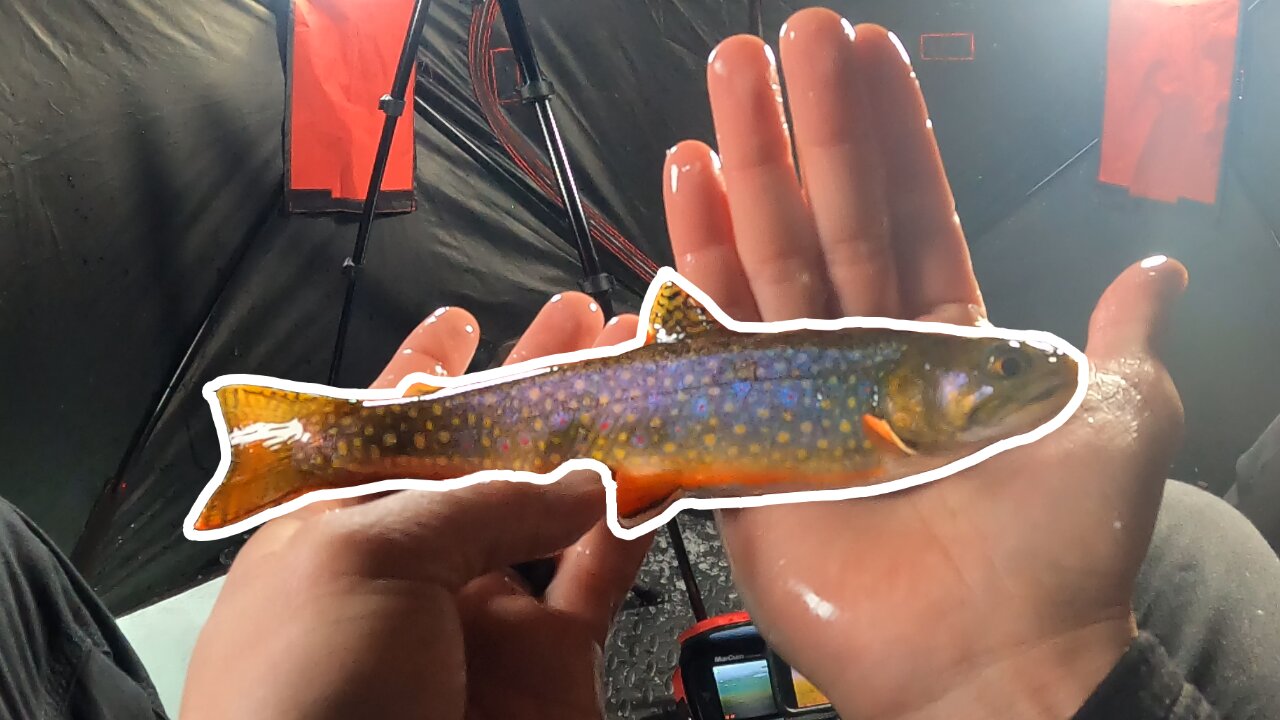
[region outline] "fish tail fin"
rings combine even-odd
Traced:
[[[617,513],[620,524],[624,527],[634,527],[661,514],[682,495],[683,489],[680,476],[672,472],[650,473],[639,473],[620,470],[615,473]]]
[[[230,461],[225,476],[208,498],[194,522],[195,530],[210,531],[227,527],[314,490],[333,485],[333,470],[327,466],[309,467],[310,463],[298,461],[317,456],[305,451],[318,441],[320,430],[342,413],[348,401],[328,397],[253,385],[229,385],[215,393],[228,431]]]

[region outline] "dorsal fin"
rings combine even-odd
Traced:
[[[679,342],[688,338],[710,332],[723,332],[728,330],[711,312],[682,286],[678,277],[663,279],[655,294],[648,325],[646,344]]]

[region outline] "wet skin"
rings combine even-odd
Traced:
[[[1156,351],[1168,304],[1186,287],[1185,269],[1172,260],[1126,269],[1101,298],[1090,323],[1087,352],[1094,367],[1090,395],[1073,420],[1053,435],[948,479],[899,494],[865,500],[723,511],[720,522],[738,586],[768,641],[804,674],[829,692],[845,717],[1070,717],[1117,660],[1135,632],[1129,609],[1133,583],[1152,531],[1163,481],[1182,429],[1181,404]],[[862,314],[981,323],[986,315],[917,82],[894,37],[878,26],[851,26],[824,9],[793,15],[780,37],[795,128],[784,126],[773,54],[755,37],[735,37],[717,47],[707,73],[720,153],[698,142],[682,142],[667,158],[663,182],[668,222],[678,269],[743,320]]]

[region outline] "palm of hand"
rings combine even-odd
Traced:
[[[1095,673],[1111,667],[1131,632],[1129,605],[1132,583],[1150,538],[1167,465],[1181,430],[1181,407],[1167,375],[1152,353],[1166,303],[1186,282],[1180,265],[1132,266],[1104,295],[1091,322],[1088,353],[1094,370],[1087,402],[1067,425],[1033,444],[1006,452],[968,470],[911,490],[875,498],[724,511],[720,522],[737,584],[768,642],[853,717],[891,717],[922,713],[981,674],[1020,672],[1018,660],[1046,653],[1066,672],[1076,636],[1105,636],[1114,655],[1087,669]],[[896,38],[877,26],[851,27],[828,10],[812,8],[791,16],[780,40],[794,127],[785,123],[773,54],[755,37],[730,38],[713,52],[707,80],[721,156],[699,142],[681,143],[667,157],[663,199],[678,267],[732,315],[744,320],[844,316],[916,317],[962,323],[980,321],[985,313],[918,83]]]

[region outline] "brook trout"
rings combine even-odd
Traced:
[[[725,317],[710,299],[669,268],[662,269],[645,298],[640,337],[623,345],[546,358],[460,378],[410,376],[396,398],[377,391],[352,392],[250,376],[228,376],[205,387],[223,443],[223,463],[193,508],[185,531],[193,539],[224,537],[320,498],[357,495],[383,481],[414,481],[413,487],[457,486],[443,481],[538,478],[584,466],[601,474],[610,492],[611,528],[622,537],[637,537],[685,507],[724,507],[764,504],[758,498],[864,496],[923,482],[962,469],[1004,449],[1032,441],[1062,424],[1083,400],[1088,362],[1077,349],[1047,333],[864,318],[745,324]]]

